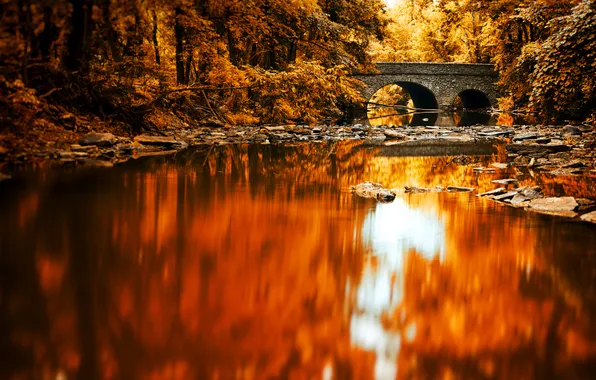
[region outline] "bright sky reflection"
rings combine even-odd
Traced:
[[[405,256],[411,249],[431,260],[438,255],[441,260],[444,256],[445,242],[445,227],[443,221],[431,213],[410,208],[405,199],[398,198],[391,204],[377,204],[376,208],[370,211],[365,220],[362,233],[365,244],[372,248],[372,255],[376,258],[375,263],[366,267],[357,292],[357,311],[351,318],[351,342],[364,349],[376,352],[375,379],[395,378],[397,374],[397,359],[402,338],[395,332],[388,331],[383,327],[380,317],[382,313],[392,310],[401,303],[403,286],[402,282]],[[415,334],[413,330],[408,334]],[[410,335],[407,339],[414,339]]]

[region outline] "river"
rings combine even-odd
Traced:
[[[403,156],[391,150],[352,142],[289,145],[232,145],[190,148],[173,155],[138,159],[110,169],[27,170],[0,184],[0,265],[2,350],[1,379],[84,379],[232,379],[311,378],[333,379],[480,378],[590,378],[596,368],[596,226],[504,206],[468,193],[399,194],[394,203],[384,204],[351,195],[348,186],[370,179],[391,188],[466,185],[484,191],[495,187],[490,180],[516,176],[522,185],[539,184],[547,194],[596,198],[594,179],[541,175],[512,168],[491,173],[474,172],[472,165],[458,165],[453,156]],[[489,147],[469,159],[485,166],[504,160],[502,147]]]

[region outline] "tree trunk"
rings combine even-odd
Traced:
[[[153,18],[153,27],[152,36],[155,54],[155,60],[157,65],[160,65],[161,63],[159,48],[157,36],[158,30],[158,21],[156,13],[154,9],[152,14]]]
[[[297,52],[297,46],[294,40],[290,40],[288,47],[287,58],[287,63],[290,64],[294,64],[296,60]]]
[[[65,60],[65,65],[68,70],[75,71],[86,72],[89,66],[90,50],[90,37],[93,24],[92,15],[92,0],[70,0],[73,10],[71,17],[71,32],[67,44],[67,56]]]
[[[188,84],[190,81],[191,66],[192,60],[192,53],[191,51],[188,55],[186,62],[185,69],[185,71],[184,84]]]
[[[175,51],[176,68],[177,82],[180,84],[185,84],[185,69],[183,53],[184,45],[184,28],[180,21],[180,16],[182,15],[182,11],[179,7],[175,7],[175,13],[176,15],[174,28],[176,44]]]
[[[119,37],[117,33],[112,24],[110,17],[110,0],[102,0],[101,5],[103,22],[104,26],[107,30],[107,36],[106,34],[107,43],[109,47],[112,58],[115,62],[121,62],[122,60],[119,43]]]
[[[28,82],[28,70],[27,70],[29,63],[29,51],[32,46],[32,42],[33,38],[31,8],[30,4],[28,0],[21,0],[18,2],[19,12],[19,16],[21,27],[21,32],[23,35],[25,43],[23,50],[22,69],[21,73],[23,82],[26,85]]]

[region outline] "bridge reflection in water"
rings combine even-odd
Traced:
[[[107,171],[84,171],[56,176],[44,171],[25,181],[14,181],[0,187],[0,206],[5,211],[0,223],[0,283],[2,290],[0,309],[4,359],[0,365],[1,378],[182,379],[336,378],[341,379],[399,378],[588,378],[596,356],[595,229],[591,225],[572,223],[499,206],[467,194],[401,194],[393,205],[354,197],[345,187],[372,178],[390,187],[450,185],[473,186],[482,191],[492,187],[490,174],[475,174],[471,166],[458,166],[448,157],[410,157],[378,156],[378,150],[355,143],[286,146],[227,146],[192,149],[174,156],[145,159]],[[563,183],[568,194],[594,197],[590,183],[567,178]],[[561,189],[563,184],[539,177],[523,181],[539,181],[549,194]],[[495,154],[472,159],[485,165],[500,159]]]

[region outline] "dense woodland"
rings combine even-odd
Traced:
[[[0,0],[0,104],[3,130],[18,132],[31,127],[62,129],[84,124],[91,130],[97,124],[116,126],[133,133],[170,127],[190,127],[204,122],[216,125],[300,122],[311,123],[337,120],[350,105],[361,101],[357,81],[349,76],[355,70],[373,70],[373,61],[493,62],[500,74],[501,108],[523,108],[537,113],[545,122],[589,118],[596,106],[596,1],[590,0],[489,1],[455,0],[404,0],[389,10],[381,0],[134,0]]]

